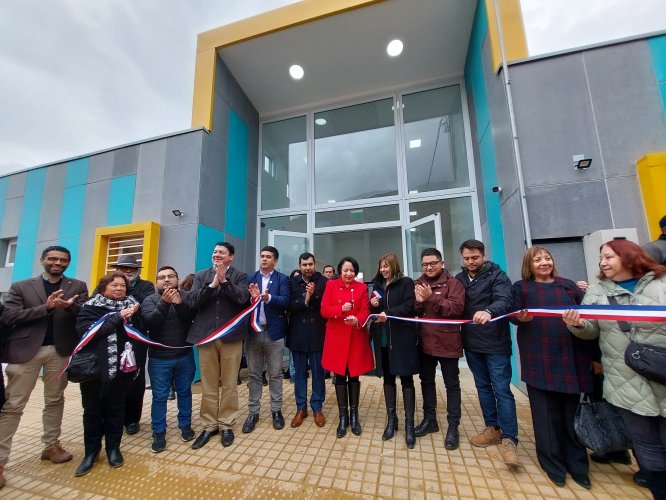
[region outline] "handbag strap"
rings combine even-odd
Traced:
[[[631,332],[632,328],[628,321],[621,320],[617,320],[617,322],[622,332],[623,332],[631,339],[629,336],[629,332]],[[615,296],[607,296],[608,302],[613,305],[618,305],[618,302]]]

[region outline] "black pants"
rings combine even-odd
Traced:
[[[124,425],[135,423],[139,423],[141,418],[145,391],[146,379],[145,374],[146,370],[147,348],[146,344],[139,344],[138,342],[133,345],[137,365],[139,368],[139,373],[137,377],[131,381],[127,394],[125,404],[125,410]]]
[[[437,363],[439,363],[444,381],[446,391],[447,415],[448,424],[454,426],[459,425],[461,418],[461,392],[459,375],[458,358],[447,358],[431,356],[425,353],[421,352],[421,367],[420,376],[423,398],[423,406],[424,418],[436,419],[436,409],[437,405],[436,386],[435,380]]]
[[[98,453],[101,449],[102,439],[104,436],[106,450],[119,448],[123,432],[123,427],[125,412],[125,401],[131,380],[129,376],[118,374],[114,380],[109,383],[108,387],[101,389],[99,381],[85,382],[80,384],[83,410],[84,443],[86,455]]]
[[[383,384],[386,386],[396,386],[396,375],[391,374],[391,369],[389,359],[389,350],[386,346],[381,348],[382,364],[382,368]],[[401,386],[404,388],[414,388],[413,376],[409,375],[403,376],[401,374],[400,378],[401,382]]]
[[[563,479],[569,473],[573,475],[589,475],[589,463],[586,448],[577,442],[574,427],[574,419],[579,400],[579,395],[562,393],[544,390],[527,385],[538,461],[544,471]]]

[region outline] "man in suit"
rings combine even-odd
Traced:
[[[1,361],[8,364],[6,371],[7,376],[6,401],[0,411],[0,487],[5,485],[4,468],[8,461],[13,437],[19,425],[22,414],[42,369],[44,388],[43,432],[42,441],[44,448],[40,458],[58,464],[72,459],[72,454],[63,449],[59,442],[64,406],[64,391],[67,385],[66,375],[58,378],[78,340],[75,330],[76,318],[83,304],[88,299],[88,289],[84,282],[63,276],[72,258],[69,250],[60,246],[45,247],[40,260],[45,272],[34,278],[17,282],[11,286],[2,316],[2,322],[14,328],[7,340]]]
[[[202,392],[200,415],[204,429],[192,445],[193,450],[205,446],[211,438],[222,430],[221,443],[226,447],[231,445],[234,440],[233,427],[239,412],[237,377],[242,355],[243,341],[247,334],[247,322],[239,324],[228,336],[199,346],[198,352]],[[196,344],[224,325],[249,305],[249,294],[247,286],[247,275],[231,267],[235,249],[230,243],[220,242],[215,245],[212,257],[213,267],[199,272],[195,276],[191,292],[187,299],[196,310],[196,314],[186,340],[192,344]]]
[[[287,310],[289,303],[289,277],[275,270],[279,255],[278,250],[271,246],[264,246],[260,253],[260,269],[249,278],[249,292],[252,298],[261,297],[261,303],[256,311],[257,321],[261,328],[260,332],[251,331],[246,343],[246,347],[249,381],[248,409],[249,413],[242,430],[245,434],[253,431],[259,418],[262,392],[262,372],[265,363],[269,382],[270,403],[274,430],[283,429],[285,422],[281,411],[283,396],[283,386],[282,363],[284,347],[284,339],[287,333]]]

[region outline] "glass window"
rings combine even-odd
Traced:
[[[446,199],[410,203],[410,221],[414,221],[439,212],[441,218],[443,249],[439,249],[443,252],[446,261],[446,265],[452,274],[457,274],[460,265],[459,246],[464,241],[475,237],[472,201],[470,197],[461,197]]]
[[[306,116],[264,124],[262,129],[263,165],[261,172],[261,210],[267,210],[284,208],[305,207],[307,203],[307,156],[306,133]]]
[[[259,248],[268,245],[268,231],[272,229],[277,230],[303,233],[307,233],[307,215],[303,214],[296,214],[298,215],[278,216],[279,217],[262,218],[260,224],[260,244]]]
[[[315,227],[319,228],[350,225],[391,221],[400,221],[399,205],[390,205],[388,206],[379,206],[359,208],[335,211],[320,212],[315,215]]]
[[[323,204],[396,195],[398,191],[397,167],[395,147],[394,101],[391,97],[382,100],[336,109],[315,114],[315,199],[317,204]]]
[[[409,194],[470,186],[466,150],[464,125],[459,85],[403,95],[404,138],[408,188]]]

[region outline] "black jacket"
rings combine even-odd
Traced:
[[[385,323],[373,323],[371,329],[376,365],[376,371],[378,375],[384,372],[394,375],[404,376],[416,374],[420,371],[420,367],[418,347],[418,336],[415,323],[396,320],[390,320]],[[373,280],[374,290],[379,290],[383,295],[377,308],[370,306],[370,314],[377,314],[383,312],[390,316],[409,317],[415,317],[414,305],[415,301],[414,282],[410,277],[403,277],[391,283],[385,289],[383,280]],[[382,366],[380,331],[383,325],[387,329],[389,338],[388,353],[389,367]]]
[[[493,318],[508,313],[512,310],[512,284],[506,273],[499,268],[495,263],[488,261],[474,279],[471,281],[465,269],[455,277],[462,282],[465,288],[465,304],[462,319],[472,319],[476,312],[488,310]],[[466,324],[462,326],[462,337],[464,350],[482,354],[499,354],[510,355],[512,351],[509,322],[506,318],[499,321],[488,323],[484,325]]]
[[[302,277],[298,276],[290,280],[290,319],[286,345],[291,350],[302,352],[316,352],[323,351],[326,325],[326,319],[322,317],[320,311],[321,302],[328,280],[318,272],[313,275],[312,280],[315,285],[315,291],[306,306],[304,301],[306,283]]]
[[[139,278],[134,284],[127,292],[128,295],[132,295],[140,304],[149,296],[155,293],[155,287],[152,282]]]
[[[142,303],[141,314],[147,332],[151,339],[169,346],[185,346],[188,332],[194,316],[194,312],[187,301],[188,291],[180,291],[182,302],[178,304],[171,304],[161,300],[161,293],[155,293],[147,297]],[[148,353],[152,357],[162,359],[173,359],[189,352],[191,347],[180,349],[169,349],[151,346]]]

